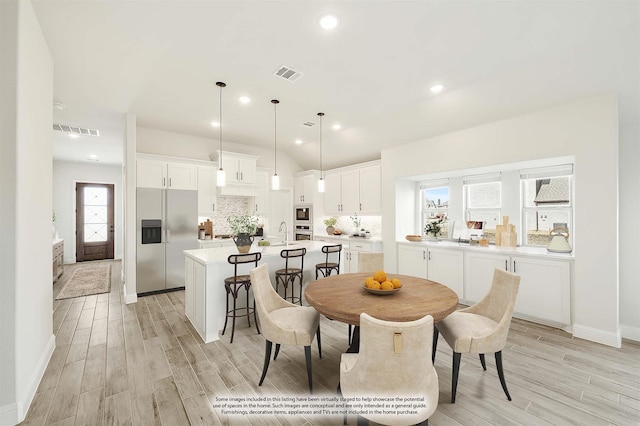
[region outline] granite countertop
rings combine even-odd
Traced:
[[[186,256],[201,264],[206,265],[218,263],[227,263],[228,256],[232,254],[239,254],[235,246],[227,247],[187,250],[183,251]],[[251,248],[250,253],[258,252],[262,253],[263,258],[280,256],[280,252],[285,249],[307,248],[307,252],[320,252],[324,244],[322,242],[310,241],[291,241],[286,245],[274,243],[269,246],[258,246],[256,240]]]

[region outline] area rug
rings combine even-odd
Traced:
[[[110,286],[111,264],[102,264],[100,265],[82,266],[74,270],[72,275],[62,289],[55,298],[57,300],[110,292]]]

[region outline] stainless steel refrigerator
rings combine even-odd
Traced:
[[[197,235],[197,190],[184,190],[141,188],[137,188],[137,251],[136,286],[138,294],[163,291],[184,287],[184,257],[183,250],[198,248]]]

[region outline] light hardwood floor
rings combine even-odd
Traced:
[[[226,417],[211,407],[217,396],[307,395],[307,383],[303,350],[299,347],[283,347],[278,359],[272,362],[263,386],[257,387],[264,355],[264,338],[240,319],[233,344],[229,344],[229,332],[217,342],[204,344],[184,316],[184,291],[139,298],[136,304],[124,305],[120,291],[120,261],[112,261],[112,293],[55,301],[53,319],[56,348],[23,425],[201,425],[321,425],[342,424],[342,418],[325,418],[238,416]],[[640,425],[640,346],[626,341],[617,349],[577,339],[559,330],[514,319],[503,356],[506,379],[513,401],[508,403],[500,386],[492,356],[487,357],[487,372],[482,371],[478,358],[463,355],[456,403],[450,404],[451,351],[443,339],[439,345],[436,364],[440,385],[440,401],[437,410],[430,419],[429,425],[569,425]],[[323,356],[319,360],[316,345],[312,348],[314,394],[334,395],[338,381],[340,356],[347,346],[347,325],[323,319],[321,323]],[[54,296],[71,275],[73,264],[54,286]],[[349,424],[355,424],[355,417],[349,417]]]

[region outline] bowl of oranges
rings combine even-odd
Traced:
[[[363,289],[370,293],[378,295],[386,295],[393,294],[401,290],[402,284],[398,278],[391,278],[382,270],[378,270],[370,277],[366,278]]]

